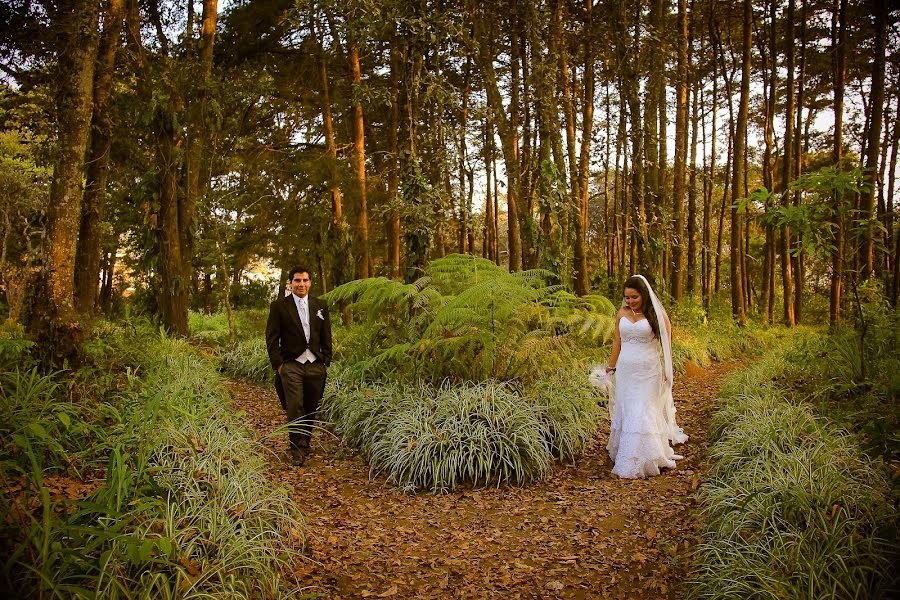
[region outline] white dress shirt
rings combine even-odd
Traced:
[[[307,342],[310,340],[309,303],[308,297],[300,297],[295,294],[292,294],[294,298],[298,311],[300,319]],[[303,363],[309,363],[317,361],[315,355],[308,349],[294,360],[298,362]]]

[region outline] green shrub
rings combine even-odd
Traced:
[[[209,314],[193,311],[189,311],[189,329],[191,338],[200,342],[212,345],[217,345],[227,343],[229,338],[229,326],[226,313],[224,312]]]
[[[245,429],[225,409],[227,392],[212,363],[184,343],[161,336],[134,336],[118,331],[111,335],[113,349],[118,343],[141,348],[140,363],[128,366],[127,383],[116,396],[120,421],[104,441],[107,458],[103,485],[85,500],[52,502],[40,467],[27,472],[26,486],[16,499],[1,490],[3,506],[36,504],[41,510],[20,512],[21,525],[3,534],[13,545],[4,573],[8,587],[35,596],[135,598],[177,597],[280,598],[293,594],[286,581],[292,562],[289,557],[302,545],[301,518],[284,490],[275,488],[265,474],[266,465]],[[49,410],[38,410],[38,422],[51,437],[49,426],[65,420],[51,401]],[[19,384],[15,388],[33,390],[31,397],[51,398],[57,390]],[[42,460],[36,446],[28,450],[36,465]],[[55,459],[56,447],[40,451]],[[90,420],[98,417],[82,411],[78,416]],[[3,462],[4,473],[9,473],[9,463]]]
[[[31,356],[31,352],[35,344],[26,338],[23,327],[15,323],[6,322],[0,325],[0,371],[12,371],[18,369],[27,370],[37,365]]]
[[[369,331],[358,336],[368,344],[355,343],[343,345],[349,355],[340,357],[369,380],[403,377],[409,381],[426,380],[435,384],[447,379],[455,381],[519,380],[534,381],[572,361],[577,344],[609,339],[612,333],[614,307],[602,296],[580,298],[546,282],[555,276],[540,270],[510,273],[489,261],[471,256],[453,255],[429,263],[424,277],[409,285],[384,278],[372,278],[350,282],[334,289],[324,298],[332,304],[345,303],[358,321],[365,323]]]
[[[896,501],[887,480],[883,463],[869,459],[860,447],[860,438],[818,415],[796,385],[807,380],[818,367],[801,356],[814,338],[820,350],[828,345],[815,331],[800,329],[761,360],[729,379],[722,391],[724,399],[712,422],[710,456],[714,463],[700,491],[704,521],[704,541],[697,551],[690,598],[886,598],[897,591],[898,578],[891,566],[898,560]]]
[[[509,384],[491,381],[440,385],[395,383],[361,384],[346,370],[333,369],[323,406],[323,418],[334,423],[336,430],[349,446],[359,449],[369,462],[372,474],[385,474],[389,481],[408,491],[424,488],[439,493],[455,489],[462,481],[476,485],[525,484],[542,479],[554,454],[565,460],[573,457],[596,429],[602,412],[585,376],[577,380],[569,374],[558,376],[558,381],[573,382],[555,389],[551,382],[522,393]]]
[[[240,342],[220,353],[219,357],[222,371],[232,376],[260,383],[270,381],[274,373],[271,366],[266,348],[265,339],[256,338]]]

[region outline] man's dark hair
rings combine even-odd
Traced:
[[[300,273],[305,273],[310,274],[310,271],[306,267],[297,265],[293,267],[290,271],[288,281],[292,281],[295,274]]]

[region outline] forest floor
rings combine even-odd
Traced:
[[[295,574],[304,591],[331,599],[372,598],[680,598],[693,547],[700,541],[695,493],[706,467],[704,460],[711,407],[723,377],[735,364],[716,364],[708,369],[691,368],[676,381],[675,396],[679,422],[691,439],[676,450],[685,457],[675,469],[645,480],[623,480],[610,473],[612,465],[605,450],[608,429],[603,428],[573,464],[554,464],[546,481],[525,487],[465,488],[443,495],[405,494],[385,482],[384,477],[370,478],[367,463],[328,432],[316,431],[312,453],[304,468],[293,468],[289,461],[286,434],[269,435],[285,421],[273,388],[231,381],[233,408],[245,412],[247,421],[270,452],[272,478],[287,489],[306,517],[306,551],[296,559]]]

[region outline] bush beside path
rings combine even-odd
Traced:
[[[610,473],[611,464],[605,452],[608,424],[604,425],[575,463],[556,464],[545,481],[525,487],[461,488],[446,495],[405,494],[380,478],[370,479],[368,465],[327,432],[318,431],[314,437],[312,458],[303,469],[292,469],[287,459],[287,434],[276,430],[285,420],[273,388],[232,381],[233,409],[243,412],[268,453],[271,478],[286,488],[307,519],[305,552],[296,558],[296,574],[306,592],[317,592],[328,598],[487,598],[576,598],[609,597],[680,598],[679,584],[686,578],[693,548],[699,541],[699,526],[693,514],[704,461],[712,400],[716,397],[722,378],[734,364],[715,364],[707,369],[690,368],[678,379],[675,392],[680,423],[692,438],[678,450],[685,456],[676,469],[647,480],[621,480]]]

